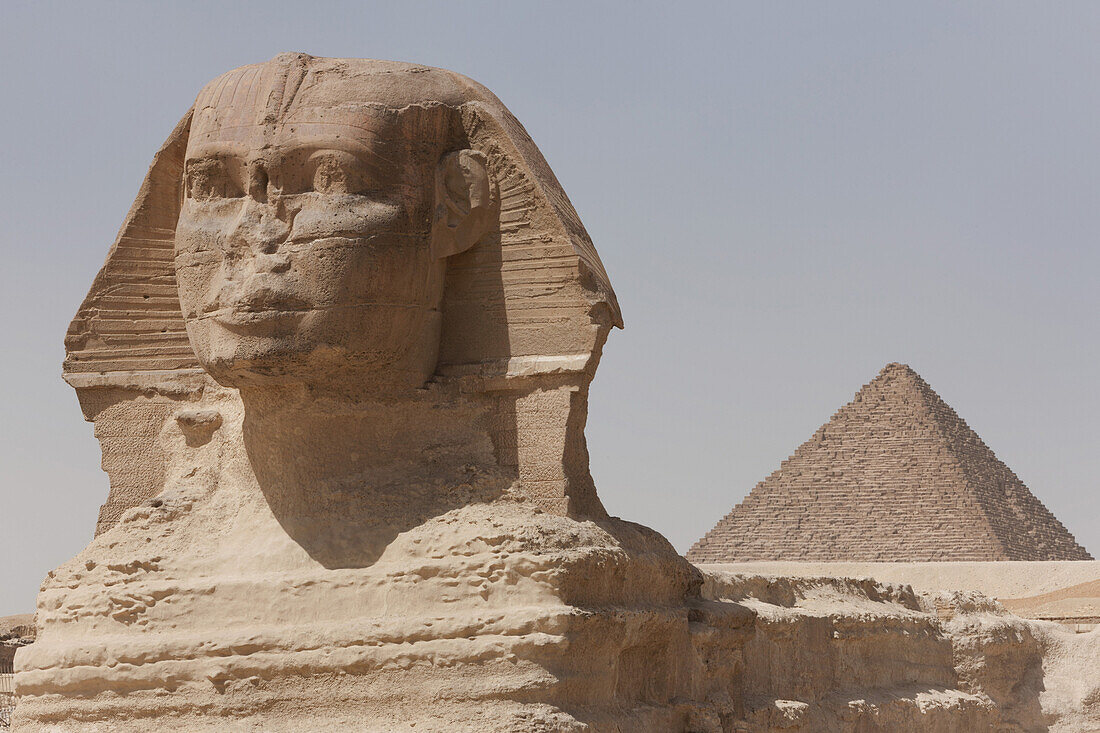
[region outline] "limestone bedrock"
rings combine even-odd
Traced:
[[[622,322],[606,273],[570,202],[523,127],[488,90],[456,73],[409,64],[288,54],[231,71],[207,85],[156,156],[111,251],[67,332],[65,374],[100,439],[111,489],[90,546],[46,578],[37,605],[38,639],[16,654],[16,731],[579,731],[892,730],[922,720],[939,732],[987,729],[999,720],[1031,721],[1034,709],[984,695],[975,672],[961,689],[950,640],[908,589],[851,584],[789,594],[846,597],[824,624],[813,608],[759,600],[779,587],[725,578],[709,583],[655,531],[608,516],[594,491],[584,437],[588,390],[608,331]],[[809,660],[797,638],[804,634],[837,662],[814,677],[814,690],[789,681]],[[867,656],[879,640],[897,653]],[[1017,665],[997,680],[1010,688]]]

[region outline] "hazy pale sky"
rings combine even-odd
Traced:
[[[1100,3],[853,2],[436,2],[5,2],[0,8],[0,163],[3,412],[0,433],[0,614],[31,611],[40,579],[87,544],[108,485],[92,430],[60,375],[64,331],[108,250],[154,153],[206,81],[226,70],[286,51],[419,62],[460,71],[491,88],[527,127],[570,196],[606,265],[624,312],[626,331],[612,333],[592,392],[588,436],[596,485],[610,512],[655,527],[683,552],[889,361],[909,362],[1093,554],[1100,554],[1100,246]]]

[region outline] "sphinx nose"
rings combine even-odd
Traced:
[[[280,216],[280,202],[260,202],[248,195],[238,218],[229,234],[230,243],[238,250],[250,250],[258,255],[273,255],[282,243],[286,241],[290,231],[290,222],[287,216]]]

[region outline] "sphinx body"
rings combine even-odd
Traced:
[[[522,127],[486,89],[454,73],[406,64],[288,55],[233,71],[208,84],[159,153],[107,261],[68,332],[65,374],[101,441],[112,488],[91,546],[47,578],[38,601],[39,638],[19,656],[17,730],[220,730],[673,730],[720,729],[739,704],[728,690],[735,663],[706,670],[711,649],[732,639],[698,631],[709,607],[698,600],[699,574],[653,531],[608,517],[594,491],[583,434],[588,390],[605,338],[621,318],[606,274],[568,200]],[[747,618],[729,609],[710,621],[733,630]]]

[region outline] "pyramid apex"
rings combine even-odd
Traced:
[[[896,362],[889,363],[880,370],[880,375],[902,373],[916,375],[917,373],[907,364]]]
[[[921,376],[907,364],[896,362],[891,362],[882,368],[876,377],[868,384],[864,387],[880,386],[894,382],[902,384],[921,386],[926,384]]]
[[[873,379],[863,385],[854,398],[855,403],[861,402],[869,394],[878,394],[884,392],[892,394],[899,388],[906,392],[910,389],[917,389],[923,392],[927,385],[917,372],[908,365],[900,362],[892,362],[885,365]]]

